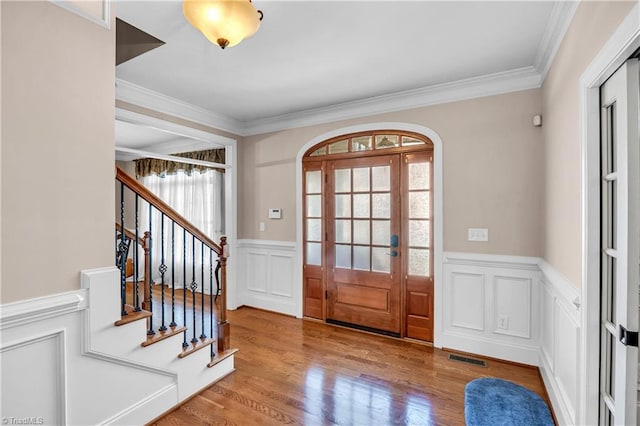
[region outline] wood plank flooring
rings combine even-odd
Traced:
[[[490,360],[486,368],[448,360],[447,352],[420,344],[356,331],[307,320],[303,320],[249,308],[229,312],[231,327],[231,346],[240,349],[235,358],[236,371],[156,421],[154,425],[200,425],[209,424],[232,425],[394,425],[398,424],[429,425],[464,425],[464,386],[471,380],[481,377],[500,377],[525,386],[546,399],[544,388],[537,369]]]

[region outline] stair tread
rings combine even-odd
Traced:
[[[188,329],[185,327],[179,327],[171,327],[165,331],[156,331],[156,334],[147,337],[145,341],[141,343],[141,346],[146,347],[163,340],[183,332]]]
[[[213,357],[211,362],[209,363],[208,363],[207,367],[211,368],[220,362],[231,356],[237,352],[238,352],[238,349],[234,348],[232,348],[218,354],[214,357]]]
[[[119,326],[150,317],[153,316],[151,312],[145,310],[135,311],[134,307],[130,305],[125,305],[125,312],[127,312],[127,315],[123,315],[120,320],[115,321],[114,324],[115,326]]]
[[[182,352],[178,356],[179,358],[183,358],[191,354],[212,344],[216,341],[210,338],[205,339],[200,339],[195,343],[190,343],[188,347],[184,348]]]

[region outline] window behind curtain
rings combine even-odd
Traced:
[[[224,173],[212,169],[204,171],[192,170],[188,175],[181,169],[177,173],[160,176],[154,174],[140,178],[141,182],[154,193],[214,241],[218,242],[220,238],[224,233]],[[164,233],[164,247],[162,246],[161,229],[161,213],[156,211],[151,217],[153,263],[152,268],[153,272],[152,277],[156,283],[160,283],[160,275],[158,269],[161,264],[161,254],[163,249],[167,260],[171,252],[171,228],[165,218]],[[193,249],[190,237],[187,242],[185,264],[182,259],[184,251],[182,229],[176,226],[175,233],[174,249],[176,253],[176,284],[182,285],[184,280],[183,270],[187,270],[187,285],[195,278],[191,276],[191,267],[193,255]],[[147,209],[141,206],[141,229],[148,229],[149,218]],[[196,242],[195,249],[196,260],[200,258],[200,245]],[[170,269],[165,276],[170,277]],[[170,262],[164,262],[169,266]]]

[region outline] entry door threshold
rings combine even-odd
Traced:
[[[332,324],[345,327],[373,333],[392,337],[401,338],[400,333],[397,333],[365,326],[345,322],[328,318],[326,320],[327,324]]]

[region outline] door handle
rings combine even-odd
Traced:
[[[638,347],[638,332],[629,331],[621,325],[619,325],[619,340],[623,345],[627,346],[631,346]]]
[[[398,256],[398,252],[394,250],[389,253],[385,253],[388,255],[393,257],[397,257]]]
[[[395,234],[391,236],[390,246],[394,248],[399,246],[399,239],[397,234],[396,236]]]

